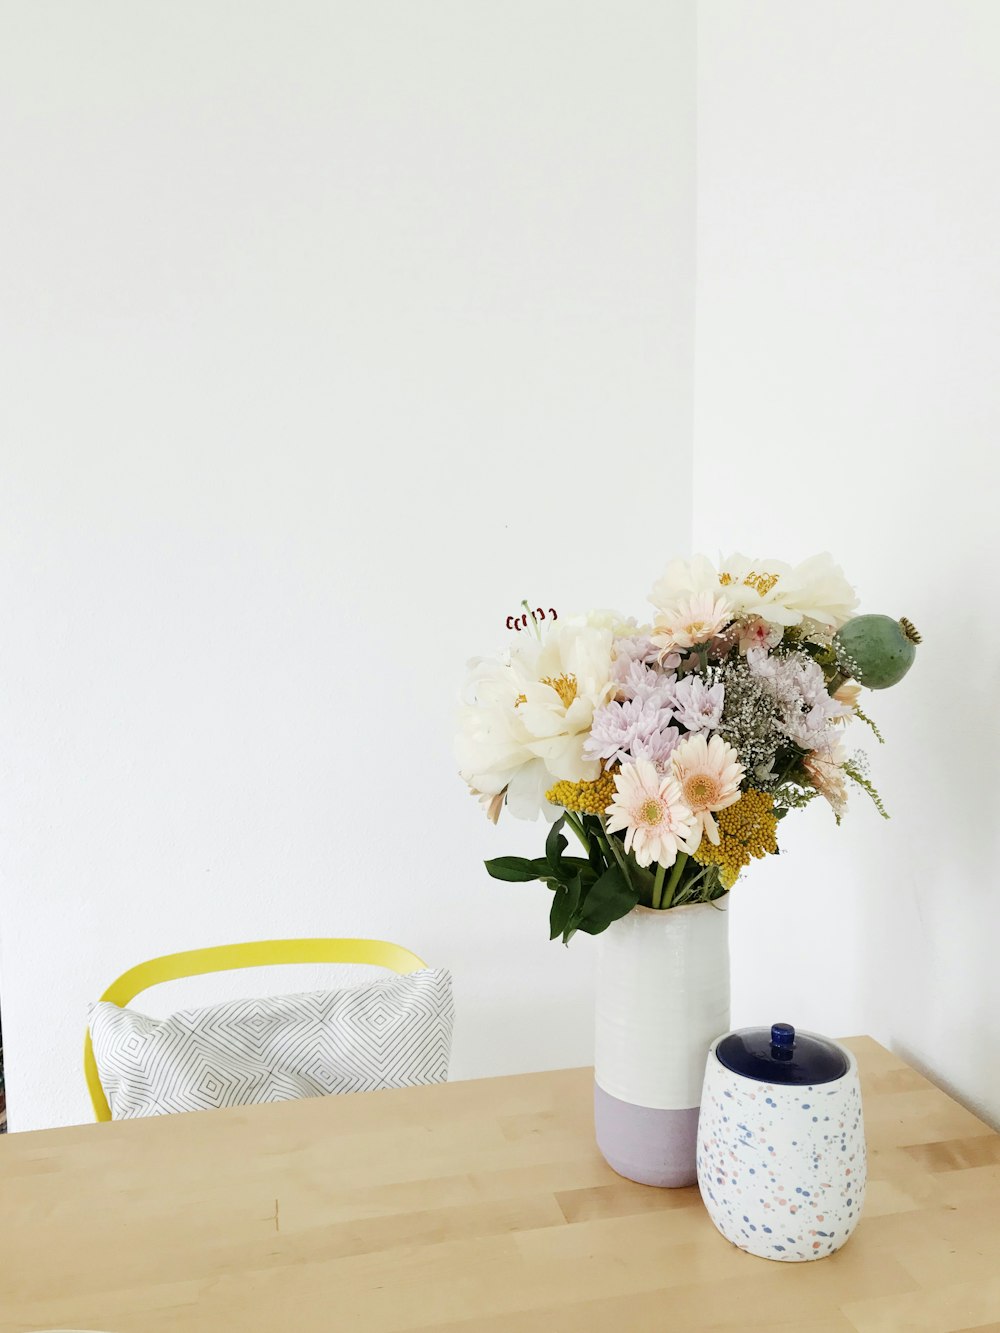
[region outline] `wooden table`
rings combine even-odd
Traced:
[[[0,1143],[0,1331],[14,1333],[52,1328],[99,1329],[114,1333],[384,1333],[436,1329],[467,1333],[637,1333],[707,1329],[861,1330],[865,1333],[1000,1328],[1000,1137],[873,1040],[851,1039],[862,1069],[871,1171],[865,1218],[845,1249],[824,1261],[786,1266],[747,1256],[716,1234],[695,1190],[656,1190],[621,1180],[602,1162],[592,1140],[590,1071],[573,1070],[15,1135]]]

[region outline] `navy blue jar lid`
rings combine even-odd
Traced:
[[[741,1076],[765,1083],[795,1085],[815,1085],[837,1080],[848,1072],[849,1063],[841,1048],[822,1037],[797,1032],[790,1024],[778,1023],[768,1027],[746,1028],[730,1033],[720,1040],[716,1048],[716,1056],[724,1066]]]

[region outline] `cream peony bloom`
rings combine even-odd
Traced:
[[[808,622],[827,633],[832,633],[850,618],[858,603],[857,596],[830,555],[825,553],[811,557],[794,566],[772,559],[753,559],[738,553],[724,560],[718,570],[705,556],[696,556],[689,562],[674,560],[649,595],[665,623],[671,623],[682,604],[696,594],[723,595],[732,606],[734,616],[739,618],[755,616],[773,625],[790,626]]]
[[[460,709],[455,751],[461,774],[475,793],[489,798],[506,792],[506,804],[515,817],[534,820],[540,812],[552,821],[559,810],[545,800],[545,792],[557,781],[594,781],[600,774],[600,762],[586,757],[583,750],[597,708],[609,701],[617,688],[611,677],[613,631],[580,621],[559,620],[547,630],[542,641],[524,635],[504,658],[475,660],[471,663],[464,702]]]
[[[692,596],[703,593],[710,593],[714,597],[719,595],[720,588],[719,571],[705,556],[695,556],[689,561],[678,559],[671,561],[649,595],[649,601],[662,613],[673,614],[678,605],[689,600]]]
[[[599,609],[584,613],[571,615],[560,619],[565,626],[585,625],[591,628],[609,629],[615,639],[626,638],[648,634],[648,627],[639,626],[634,617],[625,617],[613,609]]]
[[[734,748],[716,734],[709,740],[702,734],[688,736],[672,754],[671,763],[684,800],[694,814],[698,829],[698,842],[703,835],[714,845],[719,845],[720,836],[712,813],[726,808],[740,799],[740,787],[745,771]]]
[[[829,632],[834,631],[849,619],[858,603],[858,598],[829,554],[825,553],[809,558],[795,566],[769,559],[752,559],[737,553],[723,562],[719,572],[719,579],[726,595],[738,609],[739,614],[757,616],[772,624],[790,626],[809,621]]]
[[[621,768],[615,775],[616,794],[608,812],[608,833],[625,830],[625,849],[634,853],[637,863],[645,868],[654,862],[665,867],[673,865],[680,850],[689,853],[696,849],[699,838],[695,816],[682,799],[680,787],[671,773],[660,775],[651,761],[640,760]]]

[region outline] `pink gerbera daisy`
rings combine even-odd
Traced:
[[[733,607],[725,597],[714,597],[711,592],[700,592],[682,600],[657,616],[650,639],[660,650],[661,657],[675,649],[688,649],[708,642],[730,623],[733,617]]]
[[[698,842],[705,835],[714,846],[719,844],[719,834],[712,812],[721,810],[735,803],[741,795],[740,785],[745,772],[734,748],[716,734],[708,741],[703,734],[689,735],[673,752],[671,763],[685,804],[692,810],[698,831]]]
[[[673,865],[679,851],[691,852],[697,844],[697,823],[692,812],[683,802],[680,786],[671,773],[660,775],[652,762],[643,759],[624,765],[615,776],[616,795],[608,811],[608,833],[625,830],[625,849],[633,851],[638,865],[646,867],[655,862],[665,867]]]

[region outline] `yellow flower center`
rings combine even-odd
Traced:
[[[779,574],[751,571],[742,580],[743,585],[755,589],[762,598],[772,590],[779,580]],[[719,581],[722,586],[729,586],[735,582],[734,576],[724,571],[719,576]]]
[[[744,585],[755,589],[762,597],[767,595],[773,588],[779,580],[779,574],[750,572],[743,580]]]
[[[655,825],[661,822],[663,814],[663,809],[661,803],[651,797],[642,806],[639,813],[642,820],[648,825]]]
[[[553,689],[559,697],[565,709],[568,709],[577,697],[578,689],[577,678],[573,675],[564,674],[557,677],[543,677],[541,683],[547,685]]]
[[[688,778],[684,784],[684,795],[688,805],[693,809],[704,809],[715,803],[719,795],[718,783],[711,775],[704,773],[697,773]]]

